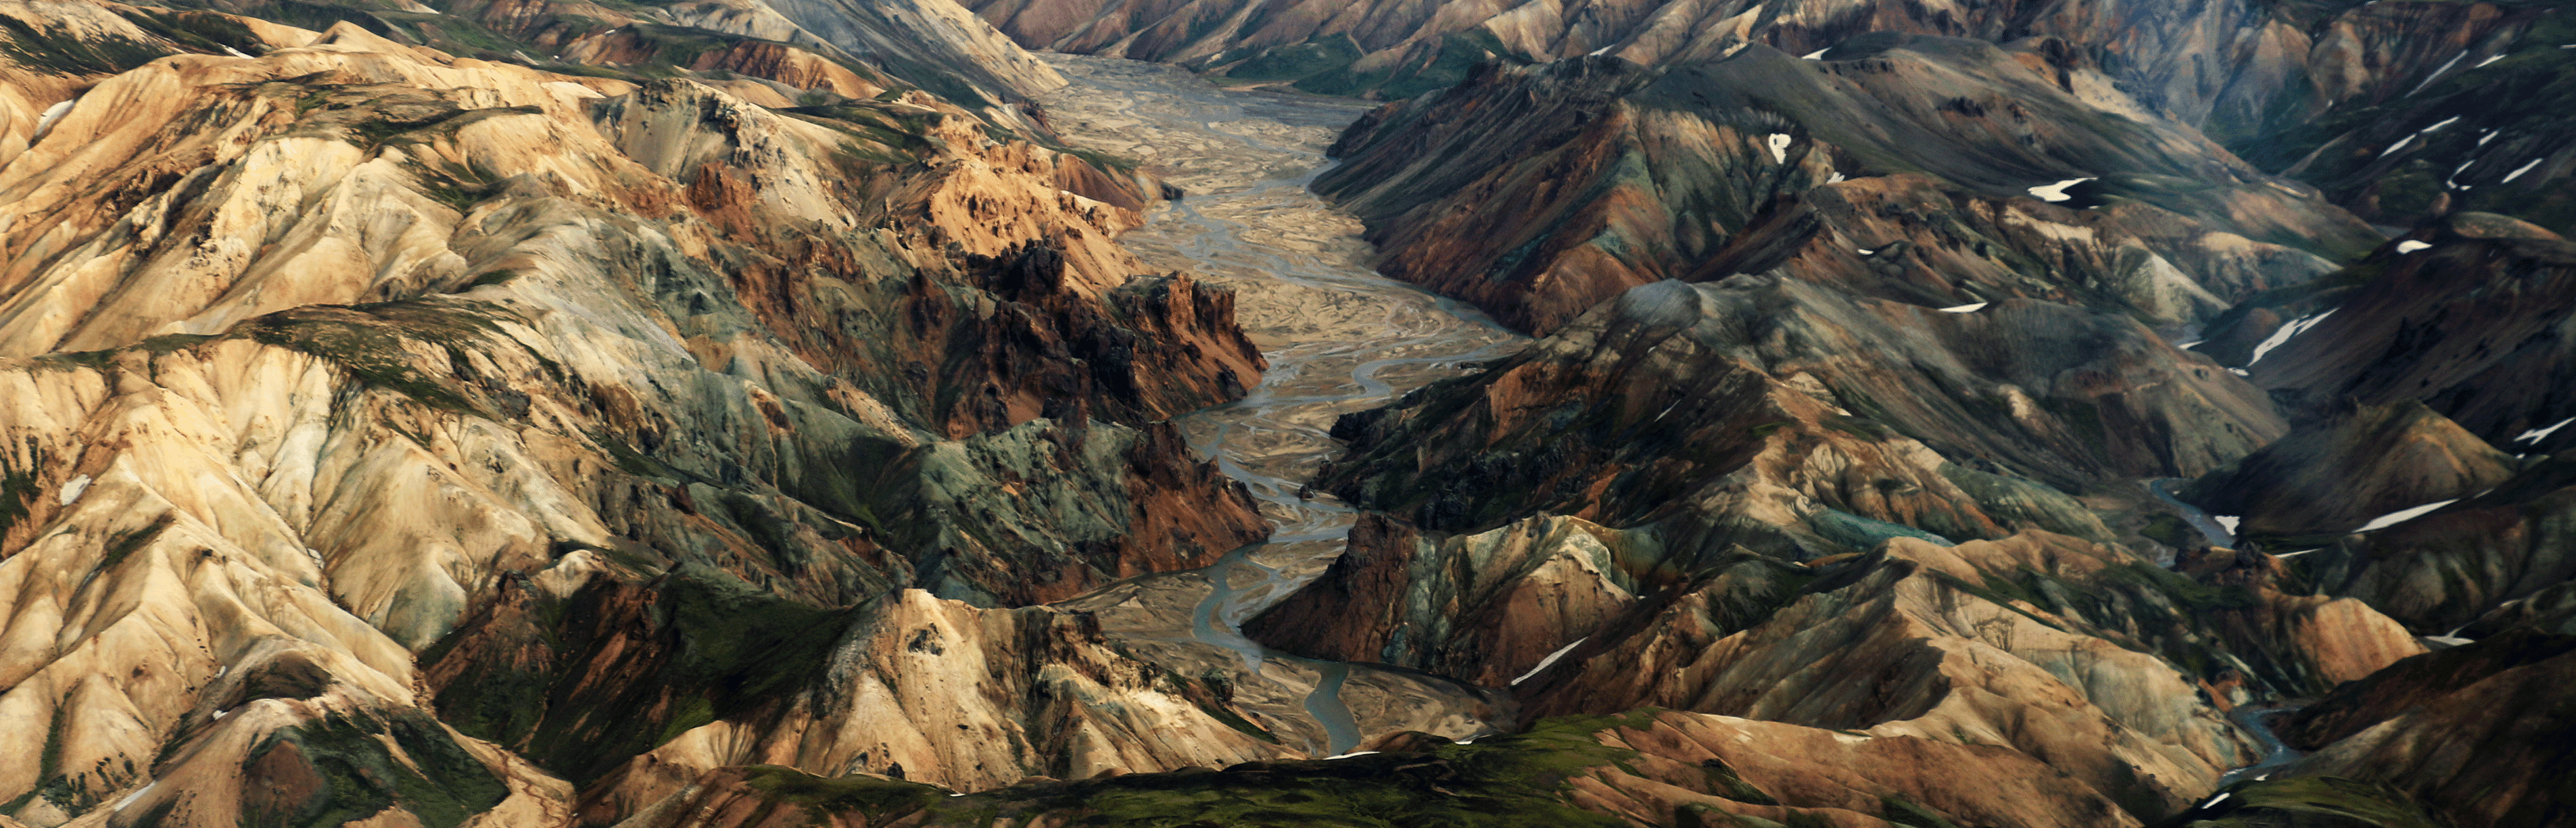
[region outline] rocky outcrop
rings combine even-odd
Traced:
[[[2262,176],[2185,126],[2080,98],[2047,83],[1998,49],[1977,41],[1870,35],[1805,61],[1759,46],[1723,61],[1654,72],[1611,58],[1584,58],[1525,70],[1486,64],[1454,89],[1372,113],[1335,147],[1346,160],[1317,184],[1369,221],[1389,274],[1472,300],[1505,322],[1547,333],[1618,290],[1665,277],[1702,281],[1773,270],[1867,295],[1944,308],[2018,296],[2126,307],[2168,326],[2200,321],[2251,292],[2307,281],[2331,268],[2322,258],[2360,250],[2376,237],[2366,227],[2305,191]],[[2054,208],[2027,195],[2054,183],[2073,200]]]
[[[2520,471],[2514,459],[2413,400],[2378,406],[2351,404],[2315,422],[2308,423],[2228,467],[2209,473],[2182,491],[2179,496],[2213,514],[2241,516],[2235,532],[2241,537],[2339,535],[2381,516],[2428,503],[2454,500],[2484,492]]]

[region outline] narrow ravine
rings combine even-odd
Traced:
[[[1266,92],[1221,90],[1179,69],[1113,59],[1047,55],[1075,84],[1044,101],[1057,128],[1081,144],[1141,161],[1190,194],[1160,210],[1123,241],[1158,268],[1191,271],[1237,291],[1239,317],[1271,363],[1246,399],[1191,415],[1180,422],[1192,443],[1258,498],[1275,531],[1268,543],[1234,551],[1204,570],[1146,579],[1070,603],[1104,614],[1104,628],[1140,643],[1190,641],[1225,649],[1246,673],[1310,688],[1296,701],[1322,734],[1315,752],[1345,753],[1364,737],[1363,724],[1344,698],[1359,668],[1272,653],[1241,635],[1239,625],[1315,576],[1340,554],[1357,513],[1327,497],[1307,499],[1299,492],[1339,447],[1326,435],[1335,417],[1464,370],[1463,365],[1509,354],[1527,342],[1468,307],[1374,273],[1358,221],[1320,201],[1306,185],[1330,163],[1321,150],[1365,108],[1350,102]],[[1169,622],[1179,600],[1188,600],[1186,628]],[[1420,680],[1372,674],[1382,683]],[[1427,687],[1429,698],[1458,691]]]

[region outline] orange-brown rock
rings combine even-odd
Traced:
[[[2576,742],[2568,733],[2576,723],[2576,697],[2565,690],[2576,677],[2576,653],[2566,652],[2563,637],[2511,637],[2484,648],[2474,645],[2420,656],[2319,703],[2325,708],[2300,722],[2318,729],[2292,731],[2312,739],[2331,735],[2375,716],[2390,716],[2300,759],[2286,774],[2336,776],[2386,785],[2406,793],[2458,825],[2477,828],[2563,824],[2576,817],[2576,808],[2566,797],[2567,770],[2576,759]]]

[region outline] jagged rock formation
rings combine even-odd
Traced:
[[[2514,459],[2413,400],[2378,406],[2351,404],[2318,421],[2308,423],[2228,467],[2209,473],[2178,494],[2212,514],[2240,516],[2239,537],[2339,535],[2368,523],[2374,518],[2428,503],[2453,500],[2487,491],[2520,471]]]
[[[1335,148],[1347,160],[1318,183],[1370,222],[1389,274],[1470,299],[1505,321],[1545,333],[1626,287],[1666,277],[1702,281],[1774,269],[1867,295],[1941,307],[2021,297],[2128,307],[2169,325],[2201,320],[2257,290],[2304,282],[2332,268],[2322,258],[2362,248],[2374,236],[2358,222],[2305,191],[2261,175],[2184,126],[2063,92],[2000,50],[1978,41],[1872,35],[1855,39],[1810,62],[1759,46],[1721,62],[1651,72],[1612,58],[1585,58],[1526,70],[1486,65],[1455,89],[1373,112]],[[2043,205],[2023,191],[2073,179],[2099,179],[2070,192],[2064,206]]]

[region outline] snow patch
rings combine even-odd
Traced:
[[[2401,523],[2456,502],[2457,498],[2418,506],[2381,516],[2354,530],[2356,532],[2365,532],[2381,529]]]
[[[2444,120],[2431,125],[2419,131],[2417,135],[2428,134],[2441,129],[2461,119],[2461,116],[2453,116]]]
[[[1834,172],[1829,178],[1826,183],[1838,183],[1846,180],[1846,176],[1839,172]]]
[[[1335,760],[1368,755],[1374,755],[1380,753],[1379,751],[1357,751],[1353,752],[1325,757],[1326,760]]]
[[[2269,337],[2257,345],[2247,363],[2249,367],[2262,359],[2271,351],[2285,344],[2294,337],[2313,327],[2332,314],[2333,310],[2298,319],[2283,325]]]
[[[1821,60],[1823,54],[1830,50],[1830,47],[1824,49],[1820,49],[1806,55],[1802,56],[1802,59],[1809,60]],[[2562,47],[2563,48],[2576,48],[2576,46]]]
[[[2477,146],[2482,147],[2499,134],[2499,130],[2487,130],[2479,140]]]
[[[2230,797],[2230,793],[2221,793],[2205,803],[2200,807],[2205,808],[2211,807]]]
[[[2545,160],[2545,157],[2533,159],[2510,173],[2499,183],[2508,183],[2522,175]]]
[[[2423,640],[2448,646],[2455,647],[2471,643],[2470,639],[2446,636],[2424,636]]]
[[[2057,202],[2069,200],[2073,198],[2065,193],[2066,189],[2076,184],[2094,180],[2096,178],[2080,178],[2059,181],[2054,184],[2030,187],[2027,191],[2032,195],[2048,202]]]
[[[2380,153],[2379,157],[2383,158],[2400,150],[2412,143],[2417,136],[2410,134],[2396,143],[2392,144]]]
[[[2229,372],[2239,376],[2250,376],[2250,372],[2242,368],[2231,367],[2227,368]]]
[[[2468,53],[2464,50],[2439,67],[2414,89],[2406,94],[2410,96],[2420,92],[2458,63]]]
[[[1570,643],[1549,654],[1533,668],[1512,680],[1509,684],[1514,686],[1534,676],[1556,662],[1577,646],[1588,640],[1588,635]]]
[[[2400,241],[2396,246],[2396,252],[2402,255],[2431,248],[2433,246],[2426,242],[2414,240]]]
[[[1785,152],[1792,142],[1791,135],[1774,133],[1769,135],[1766,142],[1769,149],[1775,159],[1775,163],[1785,163]]]
[[[2212,516],[2212,520],[2221,526],[2232,536],[2236,534],[2241,520],[2241,516]]]
[[[2507,55],[2501,54],[2491,56],[2472,66],[2473,69],[2483,67],[2503,59]]]
[[[77,476],[65,484],[58,496],[58,504],[65,506],[71,505],[80,498],[92,481],[91,475],[83,474]]]
[[[57,120],[72,108],[77,100],[65,100],[51,105],[41,113],[36,127],[29,141],[32,143],[44,137]]]
[[[2572,423],[2576,423],[2576,418],[2569,418],[2547,427],[2529,430],[2514,438],[2509,442],[2537,442],[2545,439],[2551,434]]]
[[[1856,252],[1863,256],[1874,255],[1874,250],[1862,248],[1855,248]]]
[[[121,799],[113,806],[112,811],[121,811],[157,787],[157,781],[144,786]]]
[[[2305,549],[2289,552],[2275,554],[2274,557],[2283,558],[2292,557],[2318,551],[2317,547],[2309,549]]]
[[[239,58],[250,59],[254,56],[242,52],[230,46],[223,46],[224,51],[231,56]]]
[[[1989,302],[1979,302],[1970,304],[1941,308],[1940,311],[1950,313],[1972,313],[1990,304]]]

